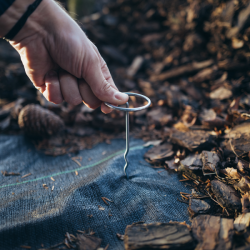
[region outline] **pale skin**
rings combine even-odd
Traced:
[[[77,105],[83,102],[90,108],[95,109],[101,106],[102,112],[107,113],[112,111],[103,102],[108,102],[117,105],[125,104],[128,100],[128,96],[118,90],[114,82],[107,66],[96,47],[87,37],[75,21],[56,3],[52,0],[43,0],[37,8],[28,19],[23,27],[10,43],[19,53],[27,75],[33,83],[36,88],[43,94],[48,101],[59,104],[65,101],[73,105]],[[16,0],[0,18],[0,37],[3,37],[11,29],[34,0]]]

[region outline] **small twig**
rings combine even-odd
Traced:
[[[178,201],[186,204],[189,204],[189,202],[184,201],[177,198]]]
[[[109,199],[105,197],[101,197],[101,198],[106,205],[108,205],[110,204],[106,201],[112,202],[114,202]]]
[[[182,198],[187,199],[188,201],[189,198],[182,194],[181,193]]]
[[[27,177],[33,174],[29,173],[25,175],[20,178],[23,178]]]
[[[86,234],[86,232],[85,231],[77,230],[77,232],[84,234]]]
[[[181,181],[179,182],[190,181],[190,179],[189,179],[183,179],[178,181]]]
[[[81,163],[76,159],[72,157],[71,159],[77,164],[81,167]]]

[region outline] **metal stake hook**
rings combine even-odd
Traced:
[[[148,103],[144,106],[136,108],[129,108],[129,104],[127,101],[126,106],[126,108],[114,106],[109,103],[105,102],[103,103],[107,106],[113,109],[114,109],[126,112],[126,149],[124,154],[125,164],[124,168],[124,172],[128,179],[129,177],[126,171],[127,168],[129,163],[127,156],[129,152],[129,112],[133,112],[137,111],[142,110],[149,107],[151,104],[151,100],[147,97],[143,95],[135,93],[126,92],[124,93],[130,96],[136,96],[144,98]]]
[[[125,117],[126,121],[126,149],[124,154],[125,164],[124,168],[124,172],[128,180],[129,177],[127,173],[126,174],[126,169],[129,163],[127,159],[127,156],[129,152],[129,113],[130,112],[126,111],[126,119]],[[129,104],[127,101],[126,106],[128,108],[129,108]]]

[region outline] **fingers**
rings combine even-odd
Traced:
[[[92,53],[86,54],[85,60],[83,64],[83,77],[89,85],[95,96],[102,101],[110,102],[111,103],[116,105],[120,105],[125,103],[128,101],[128,97],[126,94],[119,92],[113,82],[113,80],[106,65],[101,59],[99,52],[95,51],[98,49],[93,49]]]
[[[77,81],[79,82],[78,83],[80,94],[84,103],[90,108],[94,109],[98,108],[101,104],[102,102],[96,97],[87,83],[82,79]]]
[[[107,106],[96,97],[87,83],[83,80],[80,80],[78,81],[80,93],[82,97],[84,104],[93,109],[97,109],[100,105],[101,107],[102,112],[106,114],[112,112],[112,109]]]
[[[77,78],[68,73],[64,71],[60,71],[59,76],[59,78],[61,90],[62,95],[64,100],[69,103],[73,105],[77,105],[81,103],[82,103],[82,98],[79,91],[78,85]]]
[[[103,103],[101,105],[101,111],[106,114],[107,114],[113,111],[113,110],[114,109],[110,108]]]
[[[47,100],[56,104],[58,104],[62,103],[63,99],[62,93],[61,92],[60,85],[58,77],[57,72],[53,70],[52,70],[46,74],[45,79],[45,85],[44,85],[39,89]]]

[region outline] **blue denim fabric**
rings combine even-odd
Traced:
[[[109,250],[115,250],[124,249],[123,242],[116,237],[116,233],[124,234],[126,226],[135,222],[142,221],[146,223],[155,222],[182,221],[188,221],[187,205],[178,201],[180,191],[190,192],[190,188],[186,187],[183,182],[179,182],[178,176],[161,169],[154,169],[143,159],[143,155],[149,149],[143,147],[143,140],[131,140],[131,149],[128,156],[130,164],[128,168],[130,179],[126,179],[123,171],[124,161],[123,154],[125,147],[125,141],[117,139],[112,141],[111,145],[100,144],[89,150],[83,150],[77,155],[82,157],[81,168],[67,155],[57,157],[47,156],[37,151],[29,141],[21,136],[12,136],[0,135],[0,170],[11,172],[20,172],[19,176],[0,177],[0,249],[12,250],[19,249],[21,245],[28,245],[35,249],[41,248],[41,243],[46,247],[62,242],[66,231],[75,235],[77,230],[86,230],[90,228],[96,232],[96,236],[102,239],[102,246],[110,245]],[[100,197],[106,197],[113,201],[108,207]],[[22,179],[20,176],[31,173],[32,175]],[[99,210],[98,205],[104,207],[105,211]],[[47,185],[48,189],[43,188],[43,184]],[[53,185],[55,190],[50,191]],[[78,170],[78,176],[74,173]],[[52,175],[55,181],[51,180]]]

